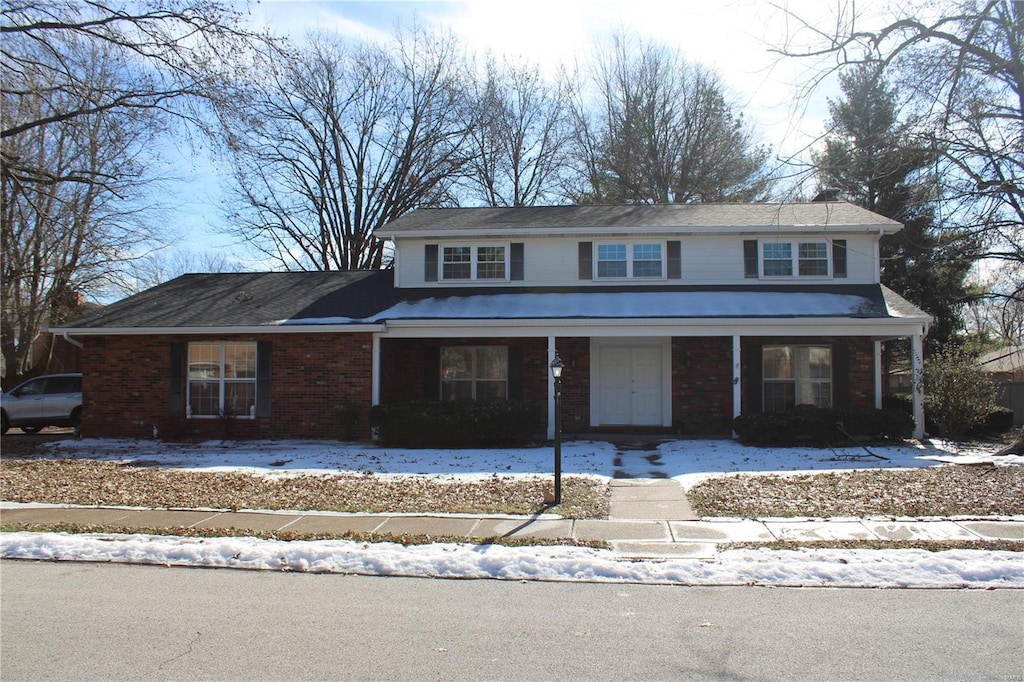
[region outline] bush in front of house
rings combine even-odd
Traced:
[[[912,416],[897,408],[841,410],[805,407],[801,407],[778,413],[760,413],[740,415],[734,419],[733,426],[740,441],[745,444],[763,446],[777,446],[810,445],[817,446],[850,444],[851,437],[858,442],[869,441],[900,440],[912,436],[914,423]]]
[[[400,447],[479,447],[521,445],[529,443],[545,427],[543,406],[519,401],[494,400],[490,401],[428,401],[374,406],[371,410],[371,424],[383,445]]]
[[[961,349],[948,349],[937,352],[925,361],[925,406],[930,418],[938,425],[940,433],[945,439],[958,440],[966,436],[975,428],[984,424],[989,415],[999,409],[996,401],[997,389],[988,376],[982,371],[973,357]]]
[[[995,433],[1004,433],[1013,428],[1014,422],[1014,413],[1012,409],[1004,407],[998,407],[988,414],[985,420],[984,425],[985,430]]]

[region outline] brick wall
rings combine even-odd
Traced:
[[[545,417],[547,413],[549,362],[547,356],[547,337],[538,338],[438,339],[381,339],[381,402],[385,404],[424,400],[429,390],[436,396],[437,386],[427,387],[428,382],[439,382],[439,377],[427,376],[425,358],[429,353],[438,358],[441,346],[470,345],[495,345],[520,348],[522,358],[522,400],[543,406]],[[589,429],[590,391],[589,338],[558,338],[556,345],[557,350],[565,365],[563,389],[563,431],[572,433]]]
[[[252,438],[369,438],[369,407],[371,400],[371,334],[354,334],[312,334],[196,336],[116,336],[83,338],[83,409],[82,432],[85,437],[151,437],[155,425],[164,439]],[[254,419],[191,419],[170,416],[171,344],[192,341],[269,341],[272,345],[271,416]]]
[[[689,435],[725,435],[731,433],[732,403],[732,337],[673,337],[672,342],[672,413],[673,425],[678,432]]]
[[[590,430],[590,339],[579,337],[556,338],[556,350],[564,365],[562,391],[562,430],[566,433],[578,433]],[[549,372],[546,360],[546,341],[545,344],[545,371]]]
[[[369,413],[372,391],[371,334],[355,334],[294,334],[210,337],[194,336],[116,336],[83,338],[83,435],[90,437],[151,437],[154,424],[164,438],[320,438],[369,439]],[[170,350],[173,343],[212,341],[270,341],[273,350],[270,417],[254,419],[190,419],[170,417]],[[731,337],[672,338],[672,413],[674,425],[688,435],[723,435],[730,432],[732,394]],[[381,343],[381,402],[402,402],[424,399],[424,348],[437,349],[443,345],[515,345],[521,349],[523,400],[547,407],[549,375],[546,338],[500,338],[492,339],[383,339]],[[796,344],[821,343],[848,345],[850,407],[872,407],[874,399],[873,345],[868,338],[746,337],[742,340],[744,406],[751,390],[761,390],[747,379],[749,354],[765,343]],[[590,431],[590,342],[589,338],[557,338],[557,350],[565,365],[562,398],[563,429],[567,434]]]

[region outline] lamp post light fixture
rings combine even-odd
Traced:
[[[554,380],[554,496],[553,502],[556,506],[561,503],[561,441],[562,437],[561,428],[561,378],[564,365],[556,352],[550,366],[551,373]]]

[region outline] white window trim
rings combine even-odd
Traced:
[[[444,244],[439,245],[438,262],[438,281],[451,282],[509,282],[511,265],[511,244],[507,242],[500,243],[466,243]],[[503,278],[478,278],[479,252],[480,248],[500,248],[504,250],[505,258],[505,273]],[[471,257],[470,264],[471,271],[469,278],[448,278],[444,276],[444,270],[445,262],[444,257],[446,249],[455,249],[458,248],[469,248]]]
[[[790,280],[794,279],[809,280],[823,280],[832,279],[834,274],[832,243],[828,240],[794,239],[781,239],[777,240],[758,240],[758,274],[760,279],[775,280]],[[828,271],[826,275],[799,275],[799,248],[800,244],[821,244],[825,246],[825,254]],[[765,261],[764,244],[790,244],[791,275],[765,275]]]
[[[764,401],[764,390],[767,383],[776,383],[791,382],[794,387],[794,400],[799,398],[799,382],[814,383],[827,383],[829,387],[829,408],[834,407],[835,403],[834,389],[835,385],[834,376],[834,355],[832,346],[827,344],[773,344],[764,344],[761,351],[763,360],[763,356],[765,348],[789,348],[793,350],[794,358],[793,370],[794,375],[791,379],[781,378],[770,378],[765,375],[764,367],[762,365],[761,380],[762,401]],[[801,348],[825,348],[829,350],[829,377],[825,379],[799,376],[799,366],[795,359],[796,351]],[[802,403],[795,403],[793,407],[799,407]]]
[[[225,416],[222,412],[216,415],[194,415],[191,410],[191,386],[193,382],[209,382],[213,379],[200,378],[194,379],[189,376],[191,361],[191,350],[193,345],[218,345],[220,350],[220,376],[216,378],[218,385],[218,402],[222,409],[225,403],[225,387],[227,383],[252,383],[254,388],[253,404],[248,414],[229,415],[234,419],[255,419],[255,407],[258,402],[257,393],[259,389],[258,378],[258,346],[257,342],[237,341],[224,342],[220,341],[198,341],[188,343],[186,358],[186,418],[191,419],[219,419]],[[227,346],[252,346],[256,353],[256,374],[253,378],[229,379],[223,376]]]
[[[593,258],[592,269],[594,281],[624,281],[628,280],[643,281],[657,281],[667,279],[667,242],[655,240],[636,240],[632,241],[612,240],[595,242],[593,248]],[[633,255],[633,247],[639,245],[660,245],[661,259],[661,276],[634,276],[633,271],[634,260]],[[599,275],[599,252],[601,246],[626,246],[626,277],[608,277]]]

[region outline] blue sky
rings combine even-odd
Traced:
[[[794,22],[768,0],[667,1],[651,0],[610,1],[604,0],[469,0],[396,2],[283,0],[264,0],[250,7],[251,22],[299,42],[308,30],[327,31],[362,39],[386,40],[398,23],[408,25],[414,21],[452,31],[470,51],[481,55],[488,51],[533,62],[551,74],[561,65],[585,62],[595,45],[620,28],[680,49],[686,57],[718,71],[745,116],[782,157],[805,155],[804,149],[822,133],[827,115],[827,98],[838,94],[834,81],[828,81],[811,99],[798,101],[793,94],[819,65],[808,61],[780,58],[768,49],[782,43],[788,36],[803,40],[807,34],[793,34]],[[222,224],[220,171],[201,155],[191,159],[187,151],[172,160],[172,173],[189,181],[169,183],[165,197],[183,237],[179,247],[195,251],[227,249],[237,251],[217,230]],[[793,13],[823,26],[833,22],[831,3],[814,0],[781,0]]]

